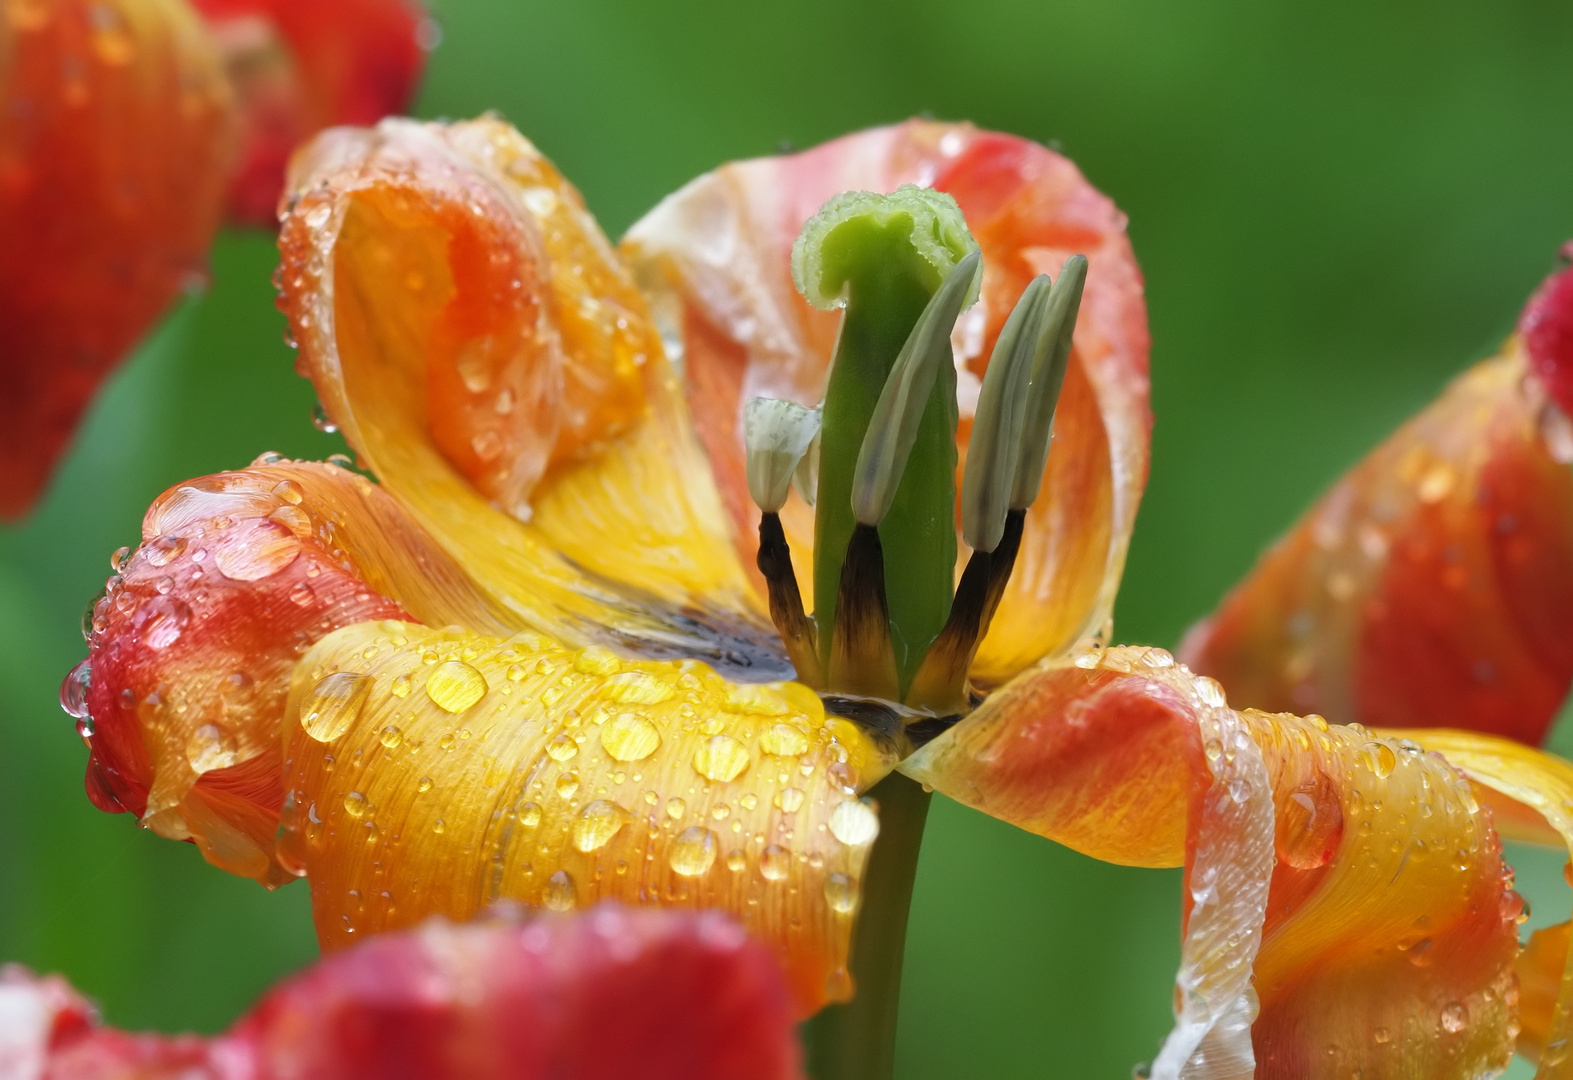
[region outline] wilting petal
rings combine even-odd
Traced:
[[[1357,727],[1227,708],[1216,682],[1194,677],[1159,650],[1114,649],[1020,676],[963,722],[904,762],[901,770],[964,802],[1102,859],[1144,865],[1186,864],[1186,943],[1179,981],[1179,1021],[1154,1076],[1249,1076],[1247,972],[1261,1005],[1249,1038],[1262,1078],[1375,1076],[1474,1077],[1505,1066],[1512,1049],[1511,973],[1520,900],[1509,888],[1490,818],[1445,760]],[[1171,1053],[1200,1024],[1218,1024],[1185,1069]]]
[[[1316,710],[1343,721],[1406,727],[1438,724],[1497,733],[1538,744],[1573,682],[1573,472],[1573,426],[1528,373],[1516,338],[1502,355],[1483,362],[1456,379],[1441,397],[1377,448],[1314,506],[1182,645],[1182,656],[1198,670],[1219,678],[1239,701],[1267,709]]]
[[[18,516],[31,506],[99,383],[182,289],[198,279],[219,215],[231,146],[231,101],[218,59],[199,22],[180,0],[40,0],[9,4],[0,20],[0,246],[0,388],[0,517]]]
[[[282,796],[280,724],[291,670],[310,644],[336,627],[373,618],[415,618],[498,628],[504,626],[461,572],[385,492],[354,472],[315,463],[260,463],[251,469],[189,481],[160,496],[144,518],[143,543],[129,555],[90,614],[88,661],[68,678],[63,697],[89,733],[88,792],[103,810],[130,810],[161,835],[197,841],[208,860],[230,871],[272,882],[285,879],[271,860]]]
[[[298,193],[282,229],[281,301],[301,350],[300,365],[361,458],[424,527],[523,625],[576,644],[615,643],[631,650],[788,670],[731,547],[715,490],[643,301],[574,190],[530,144],[500,120],[485,119],[451,126],[388,120],[372,130],[337,129],[314,141],[297,160],[291,188]]]
[[[876,813],[855,794],[888,771],[890,759],[857,724],[826,716],[817,695],[796,683],[735,685],[697,661],[622,661],[599,646],[573,652],[531,633],[506,640],[396,623],[368,623],[343,629],[320,641],[295,670],[286,725],[286,802],[280,859],[311,880],[318,939],[329,949],[436,914],[463,920],[498,899],[563,910],[610,898],[633,903],[723,908],[779,949],[804,1012],[847,995],[846,954],[862,873],[877,827]]]
[[[1508,740],[1466,732],[1425,730],[1403,732],[1428,749],[1437,751],[1477,784],[1483,802],[1490,803],[1497,818],[1505,822],[1502,832],[1535,842],[1556,844],[1573,852],[1573,763]],[[1543,1080],[1573,1076],[1573,969],[1568,968],[1568,924],[1537,931],[1518,964],[1523,1034],[1520,1049],[1541,1062],[1537,1076]]]
[[[392,935],[323,961],[275,989],[225,1034],[215,1037],[137,1035],[99,1026],[90,1006],[57,977],[38,978],[15,966],[0,972],[0,1074],[61,1080],[286,1080],[302,1077],[369,1080],[418,1075],[423,1080],[619,1080],[636,1075],[654,1080],[786,1080],[802,1076],[790,1000],[769,954],[719,915],[636,912],[605,906],[576,919],[544,918],[524,923],[495,919],[465,927],[433,922],[412,933]]]
[[[690,407],[714,469],[744,558],[752,565],[759,517],[746,492],[742,407],[755,395],[818,403],[834,345],[838,313],[813,309],[795,292],[790,275],[790,249],[803,224],[831,196],[849,188],[889,192],[905,182],[935,187],[956,197],[985,256],[983,302],[962,319],[956,337],[963,374],[961,446],[965,449],[977,387],[995,338],[1025,284],[1076,252],[1088,255],[1090,266],[1042,496],[1032,509],[1009,590],[975,662],[974,677],[998,683],[1026,664],[1102,629],[1109,616],[1148,466],[1148,339],[1142,281],[1124,231],[1126,218],[1065,158],[1028,140],[978,130],[969,125],[912,121],[845,137],[804,153],[732,163],[689,183],[635,225],[623,243],[674,355],[681,355]],[[782,512],[804,595],[811,595],[812,517],[796,498]]]
[[[237,221],[264,226],[274,225],[288,159],[295,147],[320,130],[338,124],[370,125],[386,116],[403,112],[415,90],[426,55],[421,41],[429,23],[417,0],[192,0],[207,21],[236,94],[241,116],[242,149],[229,192],[229,216]]]

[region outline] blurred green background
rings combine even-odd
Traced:
[[[559,163],[614,237],[666,192],[725,159],[775,152],[924,111],[1056,142],[1125,209],[1147,279],[1153,337],[1154,464],[1118,612],[1117,639],[1170,645],[1322,487],[1503,334],[1573,226],[1573,8],[1563,0],[1498,0],[1494,4],[1148,0],[754,4],[436,0],[443,36],[415,111],[431,118],[500,110]],[[0,533],[0,958],[67,973],[120,1025],[215,1031],[269,983],[314,955],[305,887],[272,893],[204,866],[194,848],[165,842],[91,809],[80,789],[85,753],[54,699],[60,678],[84,653],[78,615],[103,582],[113,548],[136,542],[141,511],[162,488],[186,477],[245,464],[263,449],[319,458],[341,447],[309,424],[310,388],[294,374],[268,281],[275,257],[269,237],[230,234],[216,246],[211,290],[177,310],[106,388],[45,504],[26,524]],[[1179,875],[1099,865],[937,799],[915,895],[898,1062],[899,1077],[1127,1077],[1166,1033],[1178,950]],[[1569,900],[1556,855],[1515,852],[1540,924],[1565,917]]]

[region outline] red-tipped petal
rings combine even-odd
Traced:
[[[231,149],[231,98],[219,61],[198,20],[180,0],[43,0],[7,8],[0,30],[0,328],[0,519],[24,514],[36,498],[100,382],[187,284],[197,279],[218,220]]]
[[[1573,241],[1569,241],[1561,250],[1564,268],[1548,277],[1530,301],[1521,316],[1519,330],[1523,338],[1531,369],[1540,380],[1553,400],[1567,413],[1573,413]]]
[[[791,1080],[802,1076],[789,998],[770,954],[721,915],[627,910],[608,905],[575,919],[499,920],[463,927],[435,921],[413,932],[383,936],[354,951],[331,957],[274,990],[227,1034],[210,1040],[130,1034],[91,1026],[83,1002],[57,979],[36,979],[10,968],[0,982],[0,1070],[13,1061],[33,1070],[3,1074],[62,1080],[397,1080],[626,1080]]]
[[[230,192],[229,215],[234,221],[265,226],[274,224],[288,160],[295,147],[320,130],[337,125],[367,125],[406,109],[424,67],[427,18],[419,0],[192,0],[211,27],[237,95],[242,117],[243,149]]]

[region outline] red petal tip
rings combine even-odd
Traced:
[[[1568,241],[1559,252],[1562,267],[1546,279],[1527,304],[1520,318],[1519,327],[1532,368],[1552,398],[1565,412],[1573,413],[1573,241]]]

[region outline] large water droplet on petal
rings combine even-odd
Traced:
[[[766,730],[760,737],[760,746],[765,753],[781,756],[799,756],[808,750],[808,740],[805,734],[797,728],[789,724],[779,723]]]
[[[306,734],[318,742],[329,743],[340,737],[359,717],[370,692],[373,680],[370,676],[351,672],[339,672],[328,675],[317,682],[302,706],[300,722]]]
[[[556,911],[568,911],[575,907],[577,900],[576,886],[571,876],[565,870],[558,870],[550,876],[543,890],[542,903],[548,909]]]
[[[715,735],[701,744],[695,752],[693,763],[696,770],[708,779],[720,782],[732,781],[747,768],[750,762],[748,752],[738,740],[726,735]]]
[[[296,537],[283,528],[271,524],[232,533],[218,544],[214,553],[215,565],[224,576],[232,580],[245,582],[256,581],[269,577],[290,565],[299,556],[301,548]]]
[[[776,882],[786,878],[790,869],[791,853],[780,846],[772,844],[766,847],[760,857],[759,868],[761,876],[769,881]]]
[[[230,767],[238,761],[238,748],[233,737],[217,725],[207,724],[196,728],[187,739],[185,750],[187,759],[192,769],[199,774]]]
[[[603,847],[622,827],[624,820],[624,810],[609,801],[597,799],[587,804],[573,824],[571,832],[574,847],[581,852],[588,853]]]
[[[871,842],[878,836],[879,826],[877,815],[867,803],[857,800],[848,800],[837,805],[830,815],[829,829],[837,839],[848,846],[860,846]]]
[[[62,709],[73,719],[92,723],[87,700],[91,684],[91,663],[89,659],[85,659],[72,668],[61,684],[59,698]]]
[[[659,732],[651,721],[636,714],[624,713],[603,724],[600,735],[602,746],[610,757],[617,761],[631,762],[645,759],[657,749],[661,741]]]
[[[443,710],[452,713],[460,713],[472,707],[487,693],[488,687],[483,675],[472,666],[461,661],[447,661],[436,666],[429,676],[425,687],[428,697]]]
[[[707,872],[715,861],[717,849],[716,837],[710,830],[700,826],[691,826],[683,831],[672,843],[668,856],[669,864],[674,872],[685,877],[698,877]]]
[[[845,914],[853,912],[857,904],[858,894],[856,883],[847,875],[837,872],[828,876],[824,885],[824,894],[827,902],[834,911]]]

